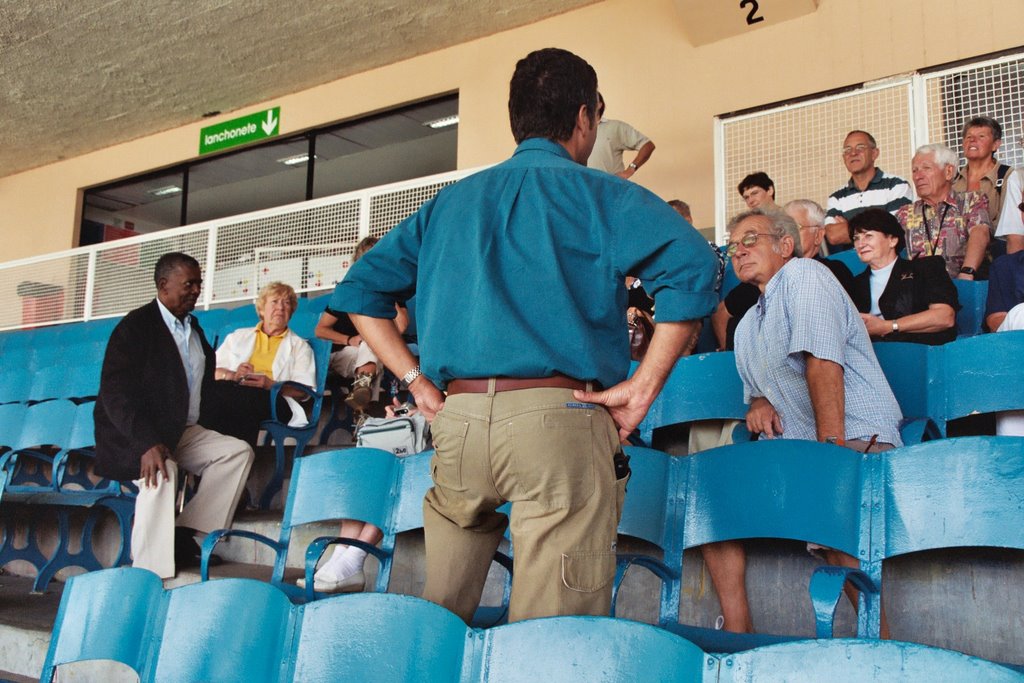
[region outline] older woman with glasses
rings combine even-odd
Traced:
[[[895,217],[883,209],[868,209],[849,220],[849,233],[858,257],[870,267],[856,277],[852,298],[873,341],[899,341],[935,345],[943,344],[956,339],[956,312],[959,308],[957,291],[947,273],[944,260],[938,256],[920,257],[911,261],[900,257],[905,241],[904,231]]]

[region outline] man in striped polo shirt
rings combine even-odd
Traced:
[[[825,222],[826,238],[830,253],[837,253],[851,248],[847,224],[849,219],[868,208],[881,208],[893,213],[902,206],[912,202],[913,197],[910,185],[904,179],[887,174],[874,165],[880,151],[872,134],[855,129],[846,135],[842,152],[844,164],[851,175],[849,182],[829,196]]]

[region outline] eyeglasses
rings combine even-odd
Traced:
[[[754,247],[760,237],[767,237],[779,240],[781,236],[768,233],[747,233],[737,242],[730,241],[726,243],[726,255],[730,258],[734,257],[740,245],[747,248]]]
[[[859,144],[853,147],[844,147],[842,151],[843,156],[849,156],[855,153],[863,153],[870,149],[874,149],[874,146],[865,144]]]

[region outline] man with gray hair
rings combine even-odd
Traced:
[[[806,199],[789,201],[784,207],[785,215],[778,218],[787,231],[794,231],[797,247],[793,256],[817,260],[829,269],[845,291],[849,294],[853,291],[854,281],[851,271],[840,261],[825,258],[820,251],[824,235],[824,209],[814,201]],[[719,348],[732,350],[735,327],[746,312],[757,303],[759,292],[753,284],[741,283],[729,291],[712,316],[712,324]]]
[[[919,198],[916,202],[901,207],[895,215],[906,232],[907,254],[910,260],[920,257],[938,255],[944,258],[950,277],[954,279],[987,279],[986,251],[991,237],[991,222],[989,217],[987,196],[980,192],[956,192],[953,188],[953,180],[956,175],[958,159],[955,153],[944,145],[934,143],[918,147],[912,161],[912,179]]]
[[[846,135],[842,150],[843,163],[850,174],[849,182],[831,194],[827,203],[828,210],[824,222],[830,254],[851,249],[847,226],[848,221],[863,210],[870,208],[882,208],[891,213],[912,201],[912,193],[909,185],[904,179],[885,173],[874,165],[880,153],[875,139],[869,132],[854,129]]]
[[[812,259],[791,257],[799,253],[799,238],[787,222],[756,210],[739,214],[730,221],[727,253],[740,280],[758,287],[759,297],[756,307],[740,321],[736,331],[736,363],[749,409],[746,418],[747,429],[758,437],[815,440],[866,452],[874,452],[900,446],[899,423],[903,416],[877,360],[858,310],[826,268]],[[753,628],[744,587],[745,557],[742,546],[735,541],[705,546],[704,555],[723,609],[726,630],[749,631]],[[808,545],[832,564],[857,568],[857,559],[838,550]]]

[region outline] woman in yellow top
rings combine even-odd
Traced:
[[[215,406],[212,411],[211,429],[243,439],[254,445],[258,435],[260,422],[271,417],[269,390],[277,381],[293,381],[313,388],[315,384],[315,360],[309,343],[287,328],[297,305],[297,297],[292,287],[279,281],[265,286],[258,295],[255,307],[260,320],[255,327],[239,329],[228,335],[218,349],[215,374]],[[284,387],[279,395],[277,410],[280,419],[290,418],[289,425],[300,427],[308,423],[305,412],[298,402],[306,395],[294,387]]]

